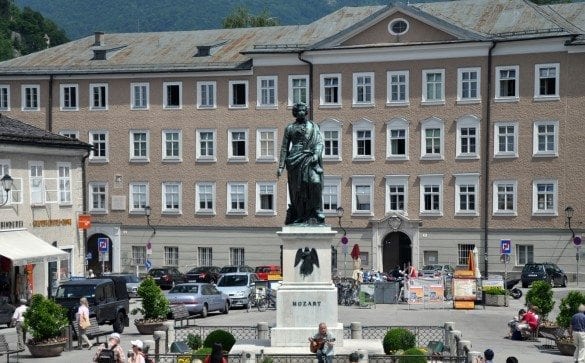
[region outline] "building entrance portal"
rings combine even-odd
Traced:
[[[392,271],[396,265],[399,265],[401,269],[405,268],[406,264],[410,263],[412,259],[412,246],[411,239],[404,232],[392,232],[385,237],[383,241],[382,259],[383,265],[383,271],[386,272]]]

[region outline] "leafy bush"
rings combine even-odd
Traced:
[[[426,353],[422,350],[418,348],[409,348],[411,349],[407,349],[399,359],[400,363],[427,363]]]
[[[150,276],[143,280],[137,290],[138,295],[142,298],[142,307],[133,309],[131,314],[137,314],[139,311],[143,316],[143,320],[166,320],[166,317],[170,310],[168,300],[160,288],[155,282],[153,278]]]
[[[68,325],[67,310],[52,300],[46,298],[40,294],[35,294],[32,298],[30,306],[24,314],[24,327],[26,331],[32,334],[33,339],[33,343],[36,343],[60,337],[62,333],[62,329]]]
[[[187,335],[187,345],[194,351],[198,350],[202,345],[202,340],[199,334],[195,335],[191,333]]]
[[[502,287],[496,286],[490,286],[483,288],[484,293],[490,295],[505,295],[506,293],[506,289],[505,291]]]
[[[204,347],[212,348],[214,343],[222,343],[222,349],[229,352],[235,343],[236,342],[235,338],[231,333],[224,330],[219,329],[211,332],[206,338],[203,344]]]
[[[569,328],[571,321],[573,315],[578,312],[578,308],[580,304],[585,304],[585,293],[578,291],[570,291],[567,296],[562,299],[561,300],[559,308],[560,310],[557,316],[556,321],[559,327]]]
[[[408,330],[404,328],[395,328],[388,331],[385,335],[383,341],[383,346],[385,354],[390,354],[393,352],[400,350],[407,350],[415,347],[415,335]]]
[[[545,320],[549,313],[553,310],[555,303],[553,299],[553,292],[550,284],[544,281],[535,281],[529,290],[526,295],[526,304],[528,307],[537,306],[539,310],[539,314]]]
[[[198,349],[192,354],[192,359],[198,359],[202,361],[208,356],[212,353],[212,348],[208,347],[202,347]]]

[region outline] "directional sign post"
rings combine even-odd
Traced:
[[[580,253],[580,249],[582,245],[582,238],[579,236],[574,236],[573,239],[573,243],[576,248],[577,252],[576,253],[576,278],[577,286],[579,286],[579,267]]]
[[[98,251],[100,254],[102,262],[102,273],[105,272],[105,255],[108,253],[109,249],[109,239],[107,238],[98,238],[97,243],[98,241]]]
[[[504,264],[505,268],[504,273],[504,286],[506,286],[507,276],[507,267],[510,260],[510,257],[512,250],[511,240],[503,239],[502,239],[500,244],[501,260]],[[504,301],[506,306],[508,306],[507,295],[506,293],[504,296]]]
[[[148,259],[146,259],[144,264],[148,272],[148,269],[149,271],[152,266],[152,264],[150,260]]]

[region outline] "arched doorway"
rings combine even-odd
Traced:
[[[91,254],[91,258],[86,260],[88,261],[87,269],[91,269],[96,275],[101,275],[105,271],[112,272],[112,240],[106,235],[101,233],[97,233],[88,237],[86,249],[86,258]],[[101,259],[98,247],[98,239],[105,238],[108,240],[108,253],[105,254],[105,259],[103,263]]]
[[[412,259],[412,245],[410,237],[402,232],[394,232],[387,234],[383,241],[382,257],[383,271],[387,272],[393,270],[396,265],[399,265],[403,269],[407,263],[410,263]]]

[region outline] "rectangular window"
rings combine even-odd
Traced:
[[[178,267],[179,265],[179,247],[174,247],[164,246],[164,262],[165,266],[173,266]]]
[[[149,149],[149,131],[130,131],[130,161],[148,161]]]
[[[323,200],[323,208],[324,212],[335,213],[340,204],[338,204],[339,198],[339,193],[340,187],[339,189],[338,181],[331,180],[326,177],[323,188],[322,196]]]
[[[372,156],[372,135],[370,130],[358,130],[356,133],[357,141],[356,139],[357,145],[357,156]]]
[[[229,108],[248,108],[248,81],[229,81]]]
[[[215,183],[209,182],[201,182],[196,184],[196,213],[215,213]]]
[[[517,192],[517,181],[494,181],[493,188],[494,199],[493,204],[494,214],[510,214],[516,212],[516,206],[517,200],[516,196]]]
[[[423,89],[422,102],[444,102],[444,70],[423,70]]]
[[[210,247],[198,247],[198,265],[201,266],[211,266],[213,265],[213,261],[212,248]]]
[[[197,82],[197,108],[216,108],[216,82]]]
[[[30,201],[31,205],[37,205],[46,203],[45,202],[44,166],[44,162],[29,162],[29,172],[30,194]]]
[[[406,155],[406,129],[395,129],[390,131],[390,156],[402,156]]]
[[[0,111],[10,111],[10,86],[8,85],[0,85]]]
[[[476,212],[476,194],[477,192],[475,184],[468,185],[470,184],[463,184],[458,186],[458,193],[459,205],[458,210],[461,212]]]
[[[163,109],[180,109],[182,106],[182,82],[163,82]]]
[[[409,103],[409,71],[388,71],[387,74],[387,82],[388,86],[387,93],[387,103],[390,105],[405,105]]]
[[[228,133],[228,148],[228,152],[229,158],[233,161],[247,161],[247,130],[229,130]]]
[[[374,85],[374,73],[353,73],[353,82],[354,86],[353,91],[353,105],[373,105]]]
[[[517,145],[518,131],[516,123],[496,123],[495,126],[494,144],[496,157],[518,157]]]
[[[425,154],[441,154],[441,130],[437,128],[429,128],[425,130]]]
[[[234,213],[241,214],[246,212],[247,207],[247,184],[243,183],[233,183],[229,182],[228,185],[228,206],[227,213]]]
[[[443,175],[426,175],[424,176],[420,176],[420,194],[421,192],[420,201],[420,212],[425,214],[438,215],[442,214],[443,208],[442,201]]]
[[[231,265],[240,266],[245,265],[245,259],[244,248],[235,248],[231,247],[230,250],[230,263]]]
[[[59,131],[59,135],[67,137],[73,139],[79,139],[79,132],[77,131],[69,130]]]
[[[533,136],[534,134],[533,143],[533,156],[558,156],[558,150],[557,146],[558,142],[558,122],[554,121],[540,121],[534,123]]]
[[[137,211],[143,212],[145,209],[145,207],[149,205],[149,198],[148,183],[144,182],[137,182],[135,183],[130,183],[130,212]]]
[[[389,209],[392,211],[405,211],[405,185],[388,185],[389,201]]]
[[[276,161],[276,129],[258,129],[257,132],[257,152],[256,150],[258,160],[267,161]]]
[[[276,195],[276,183],[257,183],[257,207],[257,212],[274,214],[276,210],[275,211]]]
[[[131,109],[137,109],[135,110],[145,109],[149,109],[149,83],[131,83]]]
[[[335,130],[323,130],[324,152],[324,157],[339,157],[339,131]]]
[[[408,175],[391,175],[386,177],[386,187],[385,210],[386,213],[391,212],[400,212],[405,215],[407,214],[408,198]]]
[[[557,192],[557,180],[536,180],[533,184],[533,214],[555,214],[557,209],[557,202],[556,198]]]
[[[329,105],[336,106],[341,105],[341,75],[337,74],[333,75],[322,74],[320,77],[321,83],[321,90],[320,105]]]
[[[196,131],[197,145],[196,156],[198,161],[216,161],[216,152],[215,148],[216,142],[216,134],[215,130],[209,129],[201,129]]]
[[[89,193],[90,193],[89,198],[90,212],[107,213],[107,184],[102,182],[90,182]]]
[[[22,89],[21,95],[22,99],[21,107],[23,111],[38,111],[40,102],[40,85],[22,85],[21,89]]]
[[[132,265],[135,266],[142,266],[145,264],[146,258],[146,246],[132,246]]]
[[[371,211],[371,206],[370,202],[371,200],[371,189],[369,185],[355,185],[356,207],[356,211]]]
[[[464,154],[473,154],[477,153],[476,144],[476,127],[464,127],[460,129],[461,153]]]
[[[361,214],[371,214],[373,211],[373,204],[374,176],[352,176],[352,213]]]
[[[108,84],[90,84],[90,110],[107,110],[108,106]]]
[[[457,101],[480,101],[480,68],[462,68],[458,70],[458,96]]]
[[[163,182],[162,185],[163,209],[163,213],[181,213],[181,182]]]
[[[162,134],[163,136],[163,153],[162,158],[166,161],[180,161],[182,156],[181,151],[181,130],[163,130]]]
[[[58,163],[58,200],[59,204],[72,204],[71,191],[71,167],[69,163]]]
[[[458,244],[458,265],[466,265],[468,264],[468,260],[469,252],[474,250],[475,246],[474,244]]]
[[[560,64],[556,63],[554,64],[539,64],[535,65],[535,98],[547,99],[558,99],[559,95],[559,87],[560,71],[559,73]]]
[[[289,78],[289,86],[288,84],[289,92],[288,105],[291,106],[297,103],[301,103],[308,104],[309,90],[308,81],[309,77],[305,75],[290,75]]]
[[[257,92],[258,107],[268,107],[272,108],[277,106],[277,77],[273,76],[268,77],[258,77],[257,82],[258,82],[257,87],[258,87]]]
[[[507,66],[505,67],[496,67],[496,82],[495,86],[496,90],[496,99],[507,100],[515,100],[519,98],[519,66]]]
[[[75,84],[60,84],[61,96],[61,110],[78,110],[78,86]]]
[[[517,264],[519,265],[523,265],[529,263],[533,263],[534,261],[534,249],[533,245],[516,245],[517,260]]]
[[[108,148],[108,132],[102,131],[89,131],[89,142],[93,145],[93,149],[89,157],[90,161],[107,162],[109,157]]]

